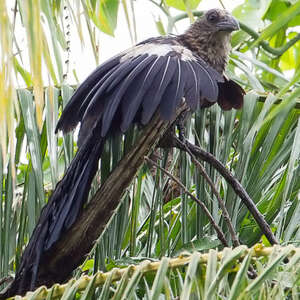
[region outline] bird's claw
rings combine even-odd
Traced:
[[[183,143],[187,142],[186,141],[185,128],[183,124],[184,123],[180,123],[178,124],[177,125],[178,130],[178,134],[179,140]]]
[[[178,131],[178,136],[181,143],[185,144],[187,139],[186,137],[186,133],[185,122],[187,114],[188,113],[184,112],[180,114],[177,120],[177,123],[176,123]]]

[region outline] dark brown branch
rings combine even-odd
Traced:
[[[225,247],[229,247],[227,242],[224,234],[221,229],[214,220],[213,216],[211,214],[203,202],[202,202],[191,193],[189,191],[182,183],[180,180],[170,173],[165,169],[160,166],[155,162],[147,157],[145,157],[146,160],[159,169],[175,182],[183,189],[184,193],[185,193],[190,196],[192,200],[196,202],[202,209],[207,216],[210,222],[214,228],[216,232],[219,239]]]
[[[167,135],[159,144],[160,147],[175,147],[181,150],[186,151],[186,146],[194,156],[206,162],[207,162],[217,170],[231,186],[235,192],[237,194],[253,216],[260,228],[262,232],[267,238],[271,244],[279,244],[272,232],[270,227],[262,215],[257,208],[255,204],[241,184],[221,162],[215,158],[212,154],[207,152],[196,146],[187,141],[184,146],[175,135]]]

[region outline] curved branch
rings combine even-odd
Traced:
[[[285,52],[297,42],[300,40],[300,32],[299,34],[282,46],[280,47],[274,48],[269,45],[270,44],[265,41],[260,41],[259,43],[263,49],[272,54],[276,56],[280,56],[281,55]],[[257,40],[259,36],[259,34],[254,30],[248,26],[244,23],[239,21],[240,28],[254,39]],[[173,25],[174,24],[183,19],[188,18],[188,17],[187,13],[182,13],[172,18]],[[203,12],[199,11],[193,11],[194,15],[199,17],[203,15]]]
[[[235,192],[240,198],[258,224],[262,232],[267,238],[272,245],[279,244],[275,237],[269,225],[265,220],[263,216],[257,208],[255,204],[241,184],[221,162],[215,158],[212,154],[207,152],[203,150],[199,147],[193,144],[188,141],[185,142],[185,145],[182,145],[177,137],[172,134],[167,133],[159,143],[158,146],[162,148],[175,147],[183,151],[187,151],[186,146],[192,154],[196,157],[206,162],[207,162],[221,174],[227,182],[232,187]]]

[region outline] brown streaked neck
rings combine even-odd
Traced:
[[[224,72],[228,60],[228,56],[231,49],[230,41],[231,37],[230,33],[225,31],[213,32],[205,30],[204,26],[200,22],[196,22],[183,34],[178,36],[178,42],[182,44],[199,56],[206,62],[221,74]]]

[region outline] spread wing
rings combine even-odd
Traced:
[[[57,126],[56,130],[60,129],[66,132],[74,128],[80,122],[79,142],[82,142],[96,123],[101,122],[101,136],[105,137],[110,130],[115,129],[125,132],[133,122],[138,122],[144,125],[148,123],[154,114],[158,110],[163,119],[170,120],[174,114],[177,107],[183,98],[193,111],[200,105],[200,100],[205,99],[212,104],[218,100],[218,83],[224,80],[220,74],[206,64],[202,59],[195,55],[188,49],[174,42],[170,39],[151,40],[141,43],[113,58],[98,67],[78,88],[64,110]]]

